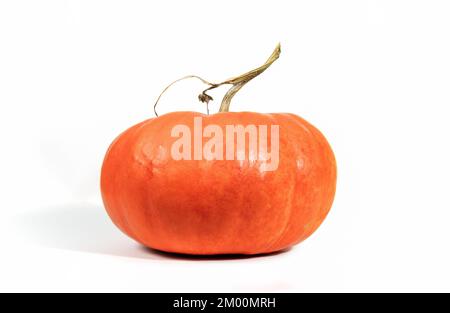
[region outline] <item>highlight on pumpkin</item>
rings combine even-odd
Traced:
[[[251,163],[259,162],[259,172],[268,172],[277,170],[279,165],[279,139],[280,125],[259,125],[249,124],[244,126],[240,124],[234,125],[224,125],[224,127],[216,124],[209,124],[203,128],[203,117],[195,117],[193,123],[194,126],[192,134],[190,126],[182,123],[174,126],[171,131],[171,137],[178,138],[172,145],[171,152],[172,158],[177,161],[203,160],[212,161],[221,161],[225,160],[230,161],[247,161]]]

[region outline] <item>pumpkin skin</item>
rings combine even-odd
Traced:
[[[235,254],[253,255],[270,253],[286,249],[308,238],[324,221],[332,205],[336,188],[336,162],[332,149],[320,131],[303,119],[293,114],[265,114],[245,112],[225,112],[207,116],[196,112],[175,112],[142,122],[121,134],[109,148],[104,161],[101,178],[101,189],[105,207],[112,220],[124,233],[145,246],[167,252],[198,255]],[[177,139],[171,136],[171,130],[176,125],[183,124],[189,126],[193,134],[194,117],[203,117],[203,127],[211,124],[220,125],[224,130],[226,125],[279,125],[279,168],[270,172],[260,172],[260,162],[217,160],[174,160],[170,153],[172,145]],[[246,157],[251,152],[246,144]]]

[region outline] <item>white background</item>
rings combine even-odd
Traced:
[[[15,1],[0,1],[0,291],[7,291],[291,292],[302,291],[450,291],[450,139],[450,3],[446,1],[357,0],[353,1],[97,1],[93,0]],[[263,63],[279,40],[283,46],[282,58],[260,77],[248,84],[233,101],[232,109],[266,112],[292,112],[304,117],[323,131],[335,150],[339,167],[338,193],[332,211],[325,223],[311,238],[288,253],[265,257],[223,260],[190,258],[163,255],[143,249],[116,230],[104,213],[99,192],[99,171],[105,151],[116,135],[133,124],[153,116],[152,103],[168,82],[187,74],[198,74],[216,82],[246,71]],[[160,113],[178,110],[205,110],[196,100],[202,84],[188,81],[173,88],[161,101]],[[220,100],[222,89],[213,94]],[[217,111],[217,101],[210,108]]]

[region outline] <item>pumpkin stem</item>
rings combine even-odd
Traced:
[[[161,98],[166,91],[175,84],[183,80],[188,79],[194,78],[200,80],[205,84],[210,86],[202,92],[198,97],[200,102],[206,103],[208,113],[209,115],[209,102],[214,99],[207,92],[223,85],[232,85],[232,86],[225,95],[222,101],[221,106],[219,112],[228,112],[230,107],[231,101],[235,94],[246,84],[251,80],[263,73],[266,70],[280,57],[281,51],[281,46],[282,45],[278,44],[274,51],[267,61],[261,66],[255,69],[244,74],[224,81],[220,83],[212,83],[198,76],[194,75],[190,75],[176,80],[170,84],[162,91],[154,105],[154,113],[158,118],[158,114],[156,108]]]
[[[154,105],[154,112],[157,117],[159,116],[156,109],[159,102],[162,97],[166,91],[172,87],[175,84],[183,80],[194,78],[199,80],[205,84],[212,86],[210,87],[217,85],[212,83],[211,83],[200,77],[195,75],[189,75],[184,77],[183,77],[174,81],[167,86],[161,93],[157,99]],[[208,101],[200,99],[200,95],[199,97],[199,101],[207,103],[207,109],[209,115],[209,99]],[[208,96],[212,101],[212,97]]]
[[[251,80],[258,76],[268,69],[280,56],[281,52],[281,46],[282,45],[278,44],[274,51],[265,64],[264,64],[258,68],[244,74],[228,80],[219,85],[225,84],[229,84],[233,85],[225,95],[222,102],[219,112],[228,112],[230,107],[231,101],[235,94],[246,84]]]

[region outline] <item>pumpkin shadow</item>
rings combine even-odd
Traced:
[[[144,247],[130,239],[113,225],[102,206],[84,203],[82,204],[65,205],[39,210],[32,214],[20,215],[16,221],[25,237],[25,241],[47,247],[65,250],[108,255],[158,261],[223,261],[256,259],[283,254],[288,250],[262,255],[231,255],[201,256],[177,254],[164,252]]]
[[[141,246],[142,249],[147,251],[153,254],[158,255],[162,257],[175,260],[194,261],[226,261],[239,260],[254,259],[258,259],[275,256],[282,255],[290,251],[293,248],[288,248],[280,251],[269,253],[253,255],[235,254],[230,254],[208,255],[191,255],[187,254],[171,253]]]
[[[27,242],[52,248],[81,252],[144,259],[156,260],[163,259],[162,257],[143,251],[141,246],[129,239],[116,228],[112,223],[104,210],[100,205],[86,204],[78,204],[74,205],[64,205],[56,207],[41,209],[31,214],[22,215],[17,219],[17,223],[25,237]]]

